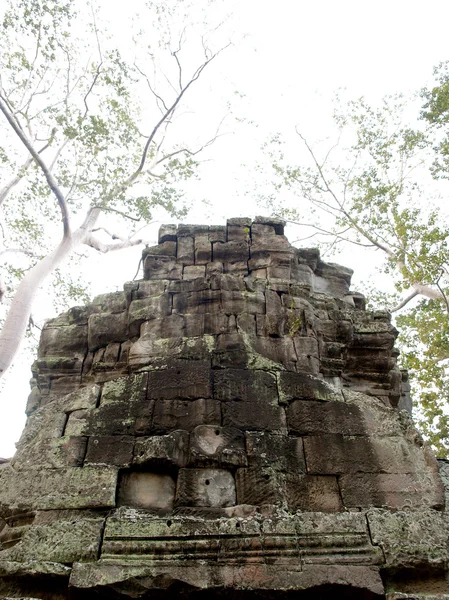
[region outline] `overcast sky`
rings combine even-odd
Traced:
[[[210,106],[211,98],[230,101],[232,114],[224,128],[228,134],[218,141],[204,175],[195,190],[198,200],[205,199],[209,204],[195,204],[186,221],[223,223],[227,216],[253,216],[260,211],[251,195],[251,187],[257,184],[257,175],[249,171],[254,165],[260,145],[269,134],[279,132],[290,133],[298,122],[309,136],[324,137],[330,124],[333,98],[338,88],[346,88],[347,97],[355,98],[364,95],[372,102],[389,93],[415,91],[431,80],[433,66],[449,58],[447,31],[449,19],[449,3],[443,0],[429,0],[425,3],[411,0],[368,1],[340,0],[305,1],[301,0],[242,0],[228,5],[233,12],[230,22],[235,43],[216,63],[207,75],[198,109],[204,117],[205,128],[209,126],[214,113]],[[0,401],[0,456],[11,456],[24,423],[23,413],[28,393],[29,368],[31,359],[27,356],[19,361],[11,372]],[[89,278],[95,282],[94,293],[122,288],[123,282],[133,278],[141,250],[133,249],[118,262],[116,256],[93,260]],[[120,20],[123,3],[108,0],[108,8],[117,25]],[[236,127],[232,117],[253,120],[253,123]],[[351,257],[348,266],[358,268]]]

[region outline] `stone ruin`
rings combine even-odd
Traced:
[[[447,581],[448,537],[443,482],[449,479],[449,468],[443,461],[440,476],[438,463],[413,426],[406,374],[396,368],[395,331],[387,312],[366,310],[363,295],[349,291],[352,270],[322,261],[317,250],[292,247],[284,235],[284,223],[271,219],[230,219],[225,226],[162,226],[158,245],[143,251],[144,280],[125,283],[124,291],[102,295],[85,307],[77,307],[47,322],[42,333],[27,409],[28,421],[13,458],[0,464],[0,597],[54,599],[188,598],[271,599],[387,599],[449,598]]]

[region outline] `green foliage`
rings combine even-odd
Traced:
[[[167,109],[182,97],[183,111],[191,117],[185,103],[191,92],[184,89],[197,70],[214,55],[206,35],[192,34],[193,43],[187,38],[192,19],[192,2],[138,1],[128,22],[124,16],[119,38],[108,31],[107,16],[93,5],[74,0],[6,0],[0,36],[1,97],[35,148],[50,169],[73,215],[83,218],[91,206],[99,206],[104,210],[106,227],[120,214],[125,218],[129,237],[153,219],[154,211],[164,211],[176,218],[185,216],[188,204],[183,184],[197,175],[199,164],[195,154],[206,142],[195,139],[184,140],[183,115]],[[8,254],[5,269],[7,295],[11,298],[24,272],[53,249],[62,236],[61,219],[55,198],[41,169],[28,159],[24,147],[0,112],[0,206],[1,214],[0,249],[17,248],[27,253]],[[77,278],[73,282],[66,271],[54,273],[52,283],[60,291],[56,296],[59,306],[85,300],[86,288]],[[189,66],[183,66],[184,46],[187,42]],[[139,21],[146,23],[145,33],[135,26]],[[196,15],[201,13],[200,6],[195,6]]]
[[[265,196],[266,203],[276,215],[306,227],[319,242],[324,252],[335,252],[343,244],[352,243],[364,249],[373,249],[382,257],[381,270],[391,277],[396,293],[377,293],[380,306],[392,308],[403,306],[396,321],[401,333],[399,340],[402,366],[410,370],[417,418],[424,433],[441,456],[449,455],[449,287],[449,258],[448,239],[449,221],[446,205],[438,200],[448,193],[439,180],[449,178],[449,63],[442,63],[435,71],[437,81],[434,87],[408,99],[399,95],[385,98],[379,106],[373,108],[364,99],[338,104],[334,116],[338,132],[337,143],[329,149],[330,143],[312,145],[299,133],[299,150],[305,153],[305,160],[289,159],[287,149],[279,135],[274,136],[265,146],[273,170],[272,193]],[[413,289],[420,300],[416,305],[407,301]],[[279,206],[277,197],[282,192],[283,204]]]
[[[432,444],[439,456],[447,457],[449,453],[449,414],[448,409],[449,387],[448,367],[449,357],[449,322],[446,307],[441,301],[429,300],[425,299],[420,301],[416,306],[397,317],[396,322],[400,332],[399,344],[402,349],[402,366],[410,371],[413,397],[419,400],[419,410],[415,411],[418,422],[425,436]]]
[[[289,335],[292,337],[301,329],[302,323],[301,315],[295,315],[293,312],[289,317],[286,323],[286,327]]]
[[[434,144],[435,156],[431,169],[434,177],[446,179],[449,178],[449,143],[447,131],[447,125],[449,122],[449,60],[439,64],[434,70],[434,74],[437,80],[437,84],[431,89],[422,89],[421,95],[425,102],[421,112],[421,118],[429,123],[435,132],[434,135]]]

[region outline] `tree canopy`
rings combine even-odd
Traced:
[[[297,127],[298,153],[302,158],[291,157],[280,135],[274,136],[266,145],[273,172],[272,191],[265,199],[272,211],[310,230],[305,237],[318,241],[326,252],[335,252],[343,243],[373,250],[382,256],[382,271],[390,276],[394,287],[377,293],[376,303],[394,313],[400,333],[401,364],[410,370],[414,397],[418,402],[417,418],[423,431],[440,455],[447,455],[449,448],[449,302],[449,267],[447,193],[446,180],[449,176],[449,64],[443,63],[435,69],[435,85],[408,98],[398,95],[385,98],[379,106],[372,106],[363,99],[337,104],[334,118],[337,129],[336,142],[311,143]],[[278,200],[280,192],[284,194],[284,203],[280,207]],[[290,202],[285,203],[285,194],[290,196]]]
[[[197,173],[199,154],[219,136],[218,128],[205,138],[199,140],[184,123],[192,118],[185,100],[228,44],[219,40],[219,24],[210,25],[201,10],[195,10],[200,23],[195,30],[191,3],[139,2],[134,20],[122,28],[119,41],[105,25],[105,6],[89,3],[85,5],[69,0],[8,0],[4,12],[0,40],[2,51],[0,58],[0,174],[0,254],[1,260],[0,297],[4,308],[0,344],[0,377],[11,363],[27,327],[35,294],[46,277],[52,273],[58,286],[60,300],[67,296],[72,302],[84,294],[83,284],[70,277],[71,269],[57,269],[84,246],[104,253],[143,243],[142,227],[150,221],[155,207],[161,207],[174,216],[184,215],[183,183]],[[129,228],[126,237],[110,229],[118,215],[125,220]]]

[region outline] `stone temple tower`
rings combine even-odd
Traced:
[[[424,599],[447,598],[447,528],[443,482],[449,475],[446,463],[440,467],[412,424],[406,377],[396,366],[395,335],[388,313],[366,311],[363,295],[349,292],[351,270],[321,261],[317,250],[293,248],[284,236],[283,223],[272,219],[230,219],[225,226],[162,226],[158,245],[143,251],[144,279],[125,284],[124,291],[100,296],[87,306],[74,308],[45,324],[27,408],[28,420],[14,457],[0,465],[0,598],[78,599],[171,598],[211,599]]]

